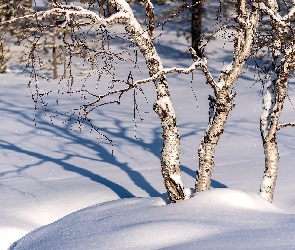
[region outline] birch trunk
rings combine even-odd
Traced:
[[[163,147],[161,153],[161,170],[168,196],[171,202],[174,203],[185,199],[185,194],[181,175],[179,158],[180,152],[180,139],[179,132],[176,120],[176,116],[173,108],[167,81],[165,76],[162,76],[161,78],[155,81],[155,85],[157,94],[157,100],[153,107],[154,110],[158,115],[161,121],[163,131],[162,135],[163,141]],[[153,30],[154,26],[153,21],[154,16],[152,3],[148,0],[143,1],[146,6],[146,10],[149,21],[149,30],[147,31],[142,29],[140,25],[135,18],[129,5],[125,1],[111,0],[110,3],[117,11],[122,11],[122,10],[130,15],[130,20],[122,21],[126,30],[131,36],[130,40],[138,46],[145,59],[147,67],[148,67],[150,76],[154,75],[164,68],[153,44]]]
[[[280,77],[280,62],[279,57],[281,53],[281,45],[280,40],[278,35],[276,33],[272,50],[273,62],[270,70],[271,74],[271,80],[267,83],[267,87],[264,94],[262,106],[263,110],[260,120],[260,128],[263,145],[264,149],[265,161],[265,168],[264,173],[260,187],[260,195],[265,199],[270,202],[272,202],[277,178],[279,155],[278,147],[276,140],[276,129],[278,122],[278,117],[276,117],[276,113],[279,111],[277,105],[278,88],[278,84]],[[275,7],[273,4],[272,9],[277,11],[276,5]]]
[[[273,62],[270,70],[271,76],[271,80],[267,83],[267,87],[264,94],[262,107],[263,109],[260,120],[260,130],[263,143],[265,158],[265,168],[260,188],[260,195],[269,202],[273,202],[273,197],[276,184],[279,159],[279,152],[276,140],[276,134],[279,120],[283,107],[284,102],[286,95],[286,91],[292,63],[294,60],[294,43],[289,44],[291,50],[282,55],[282,41],[284,44],[284,29],[273,20],[270,21],[273,28],[274,42],[270,47],[272,51]],[[272,0],[270,1],[265,1],[268,7],[273,13],[278,14],[279,8],[276,0]]]
[[[56,43],[55,31],[55,27],[53,27],[52,30],[52,65],[53,75],[53,79],[57,79],[57,50],[56,52],[57,48]]]
[[[5,55],[4,45],[4,41],[1,37],[0,39],[0,73],[5,73],[6,71],[7,66],[6,65],[5,58],[4,54]]]
[[[199,168],[197,172],[196,180],[195,185],[195,191],[199,192],[211,189],[210,188],[212,172],[215,165],[214,157],[217,144],[220,137],[224,130],[224,126],[231,108],[231,97],[227,95],[218,95],[217,100],[215,107],[216,109],[212,118],[210,119],[208,128],[205,133],[203,137],[200,145],[198,150],[199,162]],[[224,93],[228,92],[228,90],[225,90]]]
[[[280,116],[283,109],[284,101],[286,96],[286,92],[288,84],[288,79],[292,68],[294,64],[295,49],[293,44],[291,53],[286,53],[282,60],[278,64],[273,74],[273,80],[270,82],[263,99],[263,110],[260,121],[260,127],[264,150],[265,158],[265,169],[263,177],[260,188],[260,195],[265,199],[270,202],[272,202],[277,178],[278,167],[279,157],[279,153],[277,144],[276,139],[276,133],[278,129]]]
[[[265,157],[265,169],[260,189],[260,195],[265,199],[270,202],[272,202],[277,178],[278,167],[279,155],[278,149],[275,137],[274,135],[271,140],[267,141],[264,140],[263,144]]]
[[[154,105],[154,110],[158,115],[161,121],[163,131],[162,133],[163,143],[161,162],[162,175],[164,179],[164,184],[167,190],[169,198],[172,202],[177,202],[185,199],[185,194],[181,176],[179,154],[180,156],[180,138],[175,114],[168,89],[168,86],[165,77],[161,77],[160,81],[156,82],[156,88],[162,90],[157,92],[157,100]]]
[[[237,7],[238,13],[237,21],[240,26],[237,30],[234,46],[234,54],[233,61],[229,64],[223,67],[217,83],[205,74],[207,81],[213,88],[216,100],[215,109],[212,119],[210,119],[208,127],[203,137],[198,150],[199,160],[199,168],[197,171],[195,186],[195,192],[209,190],[211,182],[212,172],[215,165],[214,156],[217,144],[224,129],[224,127],[230,111],[233,107],[232,103],[234,96],[232,92],[232,87],[239,77],[246,61],[250,55],[257,28],[258,22],[260,17],[258,9],[258,5],[254,2],[252,4],[252,9],[248,12],[247,5],[247,1],[243,0],[240,0]],[[208,113],[212,113],[212,109],[211,111]]]

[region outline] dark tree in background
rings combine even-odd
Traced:
[[[198,45],[199,45],[201,41],[202,29],[202,11],[203,13],[202,3],[198,0],[193,0],[192,4],[194,5],[195,4],[197,6],[192,7],[191,13],[192,11],[191,30],[191,43],[192,49],[193,47],[196,52],[198,57],[202,58],[202,54],[200,50]]]

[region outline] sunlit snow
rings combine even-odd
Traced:
[[[144,95],[138,92],[136,96],[142,122],[137,114],[134,122],[134,101],[133,91],[123,96],[120,105],[106,105],[91,114],[94,123],[104,135],[111,139],[111,143],[96,133],[86,123],[81,132],[73,131],[73,121],[63,123],[65,117],[59,116],[53,119],[41,109],[35,112],[30,90],[27,86],[29,74],[22,74],[22,69],[11,62],[9,74],[1,74],[0,129],[1,164],[0,177],[0,249],[44,250],[107,249],[295,249],[295,237],[294,128],[288,128],[278,132],[277,138],[281,156],[277,183],[273,204],[268,203],[258,195],[264,168],[264,158],[259,127],[259,119],[262,109],[259,83],[253,86],[253,69],[248,68],[235,87],[235,107],[232,111],[218,145],[215,158],[216,162],[210,190],[193,196],[192,190],[198,164],[198,147],[208,122],[208,95],[213,93],[199,69],[192,75],[171,74],[167,77],[181,138],[181,162],[182,178],[187,196],[193,198],[174,204],[169,204],[161,175],[160,154],[162,145],[160,120],[153,110],[153,104],[156,98],[153,82],[142,84]],[[175,37],[175,24],[167,24],[164,29],[156,32],[157,49],[163,61],[164,68],[189,67],[193,62],[185,39]],[[229,65],[232,59],[232,43],[224,43],[219,38],[210,42],[205,51],[212,77],[217,78],[223,65]],[[116,75],[126,80],[130,70],[134,70],[133,79],[144,79],[149,77],[143,58],[138,55],[139,70],[131,64],[116,65]],[[57,93],[49,97],[51,108],[66,111],[81,103],[81,96],[60,96],[60,106],[55,106]],[[287,100],[281,122],[291,122],[295,112],[291,103]],[[46,82],[40,79],[40,92],[56,88],[57,81]],[[85,81],[90,90],[96,91],[96,76],[92,76]],[[121,41],[114,40],[111,49],[122,52]],[[83,76],[77,76],[74,88],[80,89]],[[291,77],[290,89],[294,89],[295,77]],[[289,90],[290,100],[294,99],[295,93]],[[108,83],[102,79],[103,87]],[[122,26],[114,28],[122,31]],[[15,45],[13,49],[22,50]]]

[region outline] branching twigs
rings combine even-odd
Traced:
[[[207,67],[206,61],[207,60],[196,57],[197,59],[197,61],[187,68],[178,68],[176,67],[163,69],[159,71],[151,77],[144,79],[135,81],[134,84],[135,85],[153,81],[161,77],[162,76],[173,73],[189,74],[195,70],[196,68],[200,67],[203,71],[207,78],[208,83],[212,84],[216,84],[212,76]],[[195,56],[196,56],[196,53],[194,49],[190,47],[189,51]]]
[[[190,48],[189,50],[192,54],[195,59],[198,60],[189,68],[192,68],[195,64],[195,67],[200,67],[203,72],[204,75],[206,79],[206,83],[211,85],[215,93],[216,94],[218,90],[218,86],[213,77],[208,69],[207,65],[207,61],[205,57],[204,56],[201,60],[200,56],[199,58],[196,52],[193,48]]]
[[[152,76],[147,78],[134,81],[131,85],[128,80],[126,83],[128,86],[122,89],[118,89],[110,91],[104,94],[98,95],[91,93],[86,89],[80,90],[82,92],[86,92],[90,95],[96,98],[97,99],[89,103],[83,105],[83,107],[87,107],[92,106],[98,103],[103,99],[109,96],[111,96],[115,94],[122,94],[131,90],[132,89],[137,88],[139,84],[140,85],[146,83],[155,81],[160,78],[169,74],[175,73],[188,74],[189,74],[199,67],[202,69],[207,79],[207,82],[211,84],[216,87],[217,87],[216,83],[208,69],[204,59],[198,58],[198,60],[193,63],[192,64],[192,65],[187,68],[177,68],[177,67],[162,69]],[[190,48],[190,50],[195,56],[195,52],[193,48]]]

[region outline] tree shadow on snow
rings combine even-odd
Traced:
[[[214,188],[227,188],[229,187],[220,182],[216,180],[212,179],[211,180],[211,187]],[[190,176],[194,178],[196,177],[196,171],[194,171],[185,166],[181,166],[181,170]]]
[[[36,113],[37,128],[43,133],[52,135],[63,138],[66,141],[58,145],[59,149],[49,149],[49,154],[39,152],[25,148],[13,142],[0,138],[0,148],[6,152],[12,151],[36,159],[33,163],[25,164],[19,166],[15,166],[13,170],[4,171],[0,172],[0,178],[7,178],[14,173],[20,174],[24,171],[43,164],[53,163],[67,171],[76,173],[95,182],[103,185],[110,189],[121,198],[128,198],[136,196],[132,192],[122,185],[115,182],[103,176],[103,173],[99,174],[99,167],[93,167],[101,164],[110,164],[114,167],[127,174],[130,180],[136,186],[143,190],[150,196],[161,196],[162,194],[157,190],[153,186],[140,172],[133,169],[129,163],[119,160],[109,149],[110,145],[99,144],[95,138],[87,138],[81,137],[79,133],[71,131],[72,122],[66,123],[62,125],[52,125],[52,121],[47,117],[45,117],[43,111],[39,109]],[[103,125],[103,121],[108,119],[112,124],[112,130],[109,126],[101,127],[98,130],[112,139],[120,138],[120,141],[138,148],[142,151],[151,153],[158,159],[159,173],[160,176],[160,152],[162,147],[161,128],[159,123],[153,132],[151,140],[147,141],[142,137],[127,136],[131,126],[127,126],[121,119],[117,119],[113,113],[103,112],[99,112],[99,121]],[[13,117],[15,123],[24,123],[28,126],[33,126],[32,117],[33,108],[29,109],[26,106],[27,102],[25,103],[15,102],[6,97],[3,93],[0,97],[1,118],[9,118]],[[70,145],[80,145],[84,150],[94,152],[94,155],[89,156],[69,151]],[[92,166],[78,166],[75,162],[76,158],[93,162]],[[28,140],[36,134],[34,126],[32,127],[22,140]],[[182,170],[194,178],[196,172],[186,167],[182,166]],[[227,187],[221,183],[212,179],[212,187],[216,188]],[[190,131],[180,136],[183,138],[193,135],[196,131]],[[50,150],[54,153],[57,153],[62,156],[56,157],[50,156]],[[16,86],[11,86],[12,90]],[[127,111],[127,117],[130,117]],[[132,155],[135,151],[129,153]]]
[[[20,166],[15,166],[16,169],[7,171],[0,172],[0,178],[11,176],[9,175],[15,173],[21,174],[24,171],[32,167],[38,166],[45,163],[53,163],[63,168],[64,170],[76,173],[93,181],[101,184],[109,188],[121,198],[135,197],[132,193],[124,187],[96,173],[95,169],[90,170],[68,162],[76,157],[97,162],[99,166],[99,162],[108,163],[119,168],[125,172],[134,183],[136,185],[147,192],[150,196],[157,196],[161,194],[137,171],[130,168],[127,163],[120,162],[113,154],[103,146],[98,146],[97,141],[79,137],[79,133],[72,132],[70,128],[72,124],[66,124],[66,126],[53,125],[44,118],[43,112],[38,112],[37,117],[37,127],[43,132],[52,134],[58,137],[66,138],[68,142],[61,146],[57,151],[63,155],[59,158],[49,156],[51,154],[45,154],[27,149],[5,140],[0,140],[0,149],[7,151],[12,151],[35,158],[37,161],[33,163]],[[33,110],[28,111],[20,112],[13,102],[8,102],[0,101],[1,113],[7,114],[11,117],[13,114],[14,119],[21,123],[27,122],[33,124],[32,119],[28,114]],[[97,154],[92,158],[86,156],[69,153],[68,148],[69,145],[76,144],[82,145],[88,149],[93,151]],[[34,128],[32,128],[31,132],[25,136],[29,137],[34,136]]]

